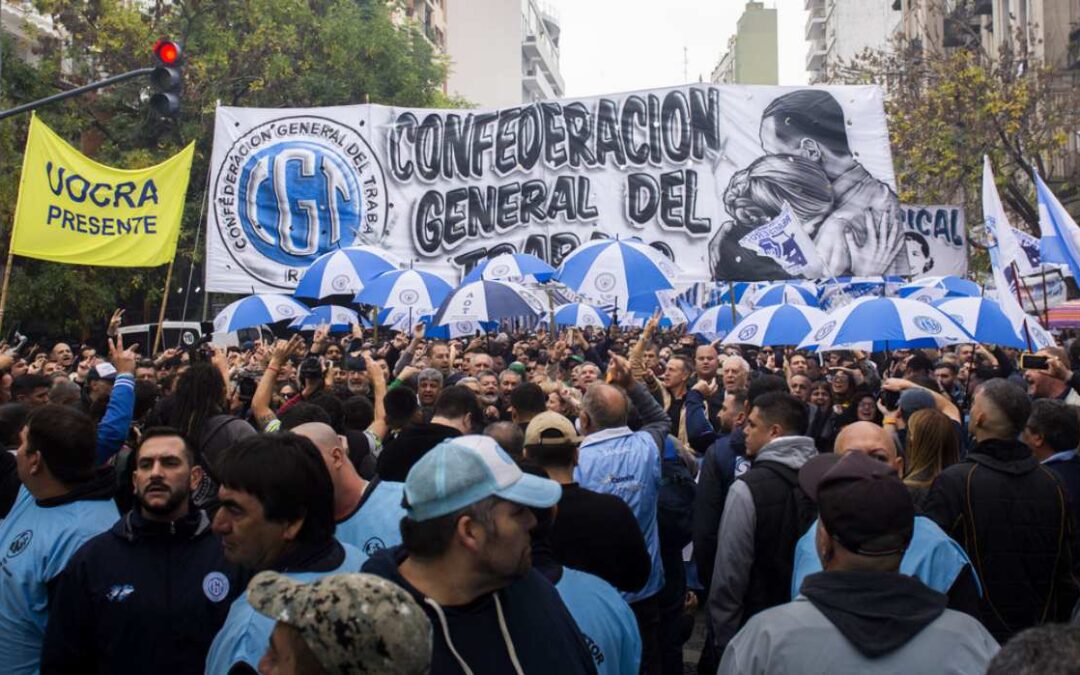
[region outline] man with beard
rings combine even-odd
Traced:
[[[483,436],[465,436],[445,441],[422,457],[409,473],[405,485],[406,516],[401,520],[402,546],[375,554],[364,566],[362,571],[389,579],[409,592],[424,610],[435,630],[431,668],[432,675],[467,672],[477,675],[517,673],[556,673],[568,675],[597,672],[590,653],[577,627],[553,586],[531,567],[530,531],[538,524],[531,508],[549,508],[558,502],[562,490],[556,482],[523,473],[493,439]]]
[[[501,402],[498,377],[493,370],[484,370],[479,372],[476,376],[479,384],[480,392],[477,396],[478,401],[484,413],[485,419],[499,419],[501,412],[499,407]]]
[[[434,368],[425,368],[418,373],[417,378],[417,393],[423,416],[425,420],[430,420],[434,412],[434,408],[435,402],[443,388],[444,378],[441,372]]]
[[[203,469],[195,465],[193,449],[175,429],[161,427],[147,430],[131,458],[136,506],[107,531],[89,540],[76,553],[56,582],[43,651],[41,673],[129,673],[142,672],[203,673],[206,655],[214,636],[225,620],[231,601],[242,592],[247,580],[236,567],[226,561],[219,539],[212,533],[207,513],[192,506],[189,496],[203,478]]]

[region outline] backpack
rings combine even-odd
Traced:
[[[663,549],[681,549],[691,542],[693,531],[693,515],[696,492],[696,484],[693,474],[676,452],[672,443],[668,442],[661,460],[661,481],[658,497],[657,519],[660,544]]]

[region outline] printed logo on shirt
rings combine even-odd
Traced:
[[[213,603],[217,603],[225,599],[229,592],[230,588],[230,584],[228,579],[224,574],[215,571],[207,574],[204,578],[202,584],[202,588],[205,596]]]
[[[5,557],[10,559],[17,556],[27,549],[33,538],[33,534],[32,530],[24,530],[15,537],[9,546]]]
[[[594,659],[597,666],[603,664],[605,660],[605,656],[602,649],[594,641],[589,635],[582,633],[582,636],[585,640],[590,653]]]
[[[133,586],[129,584],[119,584],[111,587],[106,594],[106,598],[109,602],[119,603],[124,601],[133,594],[135,590]]]
[[[369,557],[386,548],[385,542],[379,537],[375,536],[370,538],[365,541],[362,548],[364,553]]]
[[[751,462],[743,457],[737,457],[735,461],[734,476],[737,477],[747,472],[751,466]]]

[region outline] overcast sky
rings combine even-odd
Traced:
[[[561,18],[561,70],[566,86],[566,96],[582,96],[675,85],[701,79],[706,81],[736,29],[736,23],[745,5],[744,0],[541,0],[557,9]],[[779,55],[779,84],[806,84],[804,25],[805,21],[804,0],[765,0],[766,7],[778,7]]]

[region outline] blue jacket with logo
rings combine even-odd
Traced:
[[[173,523],[150,522],[133,509],[108,531],[91,539],[78,550],[56,582],[42,656],[41,673],[202,673],[210,644],[225,619],[233,600],[246,588],[246,575],[225,560],[220,539],[210,531],[210,521],[202,510]]]
[[[354,512],[336,524],[335,536],[341,543],[351,545],[361,552],[361,564],[378,551],[396,546],[401,543],[400,522],[405,515],[405,511],[402,505],[404,492],[404,483],[381,480],[377,478],[370,482]]]
[[[110,467],[98,471],[93,479],[72,489],[68,494],[36,501],[25,486],[21,488],[10,512],[0,525],[0,670],[7,675],[30,675],[38,672],[46,625],[50,612],[50,596],[56,580],[78,548],[89,539],[106,530],[115,522],[118,514],[112,498],[116,485],[116,472]]]

